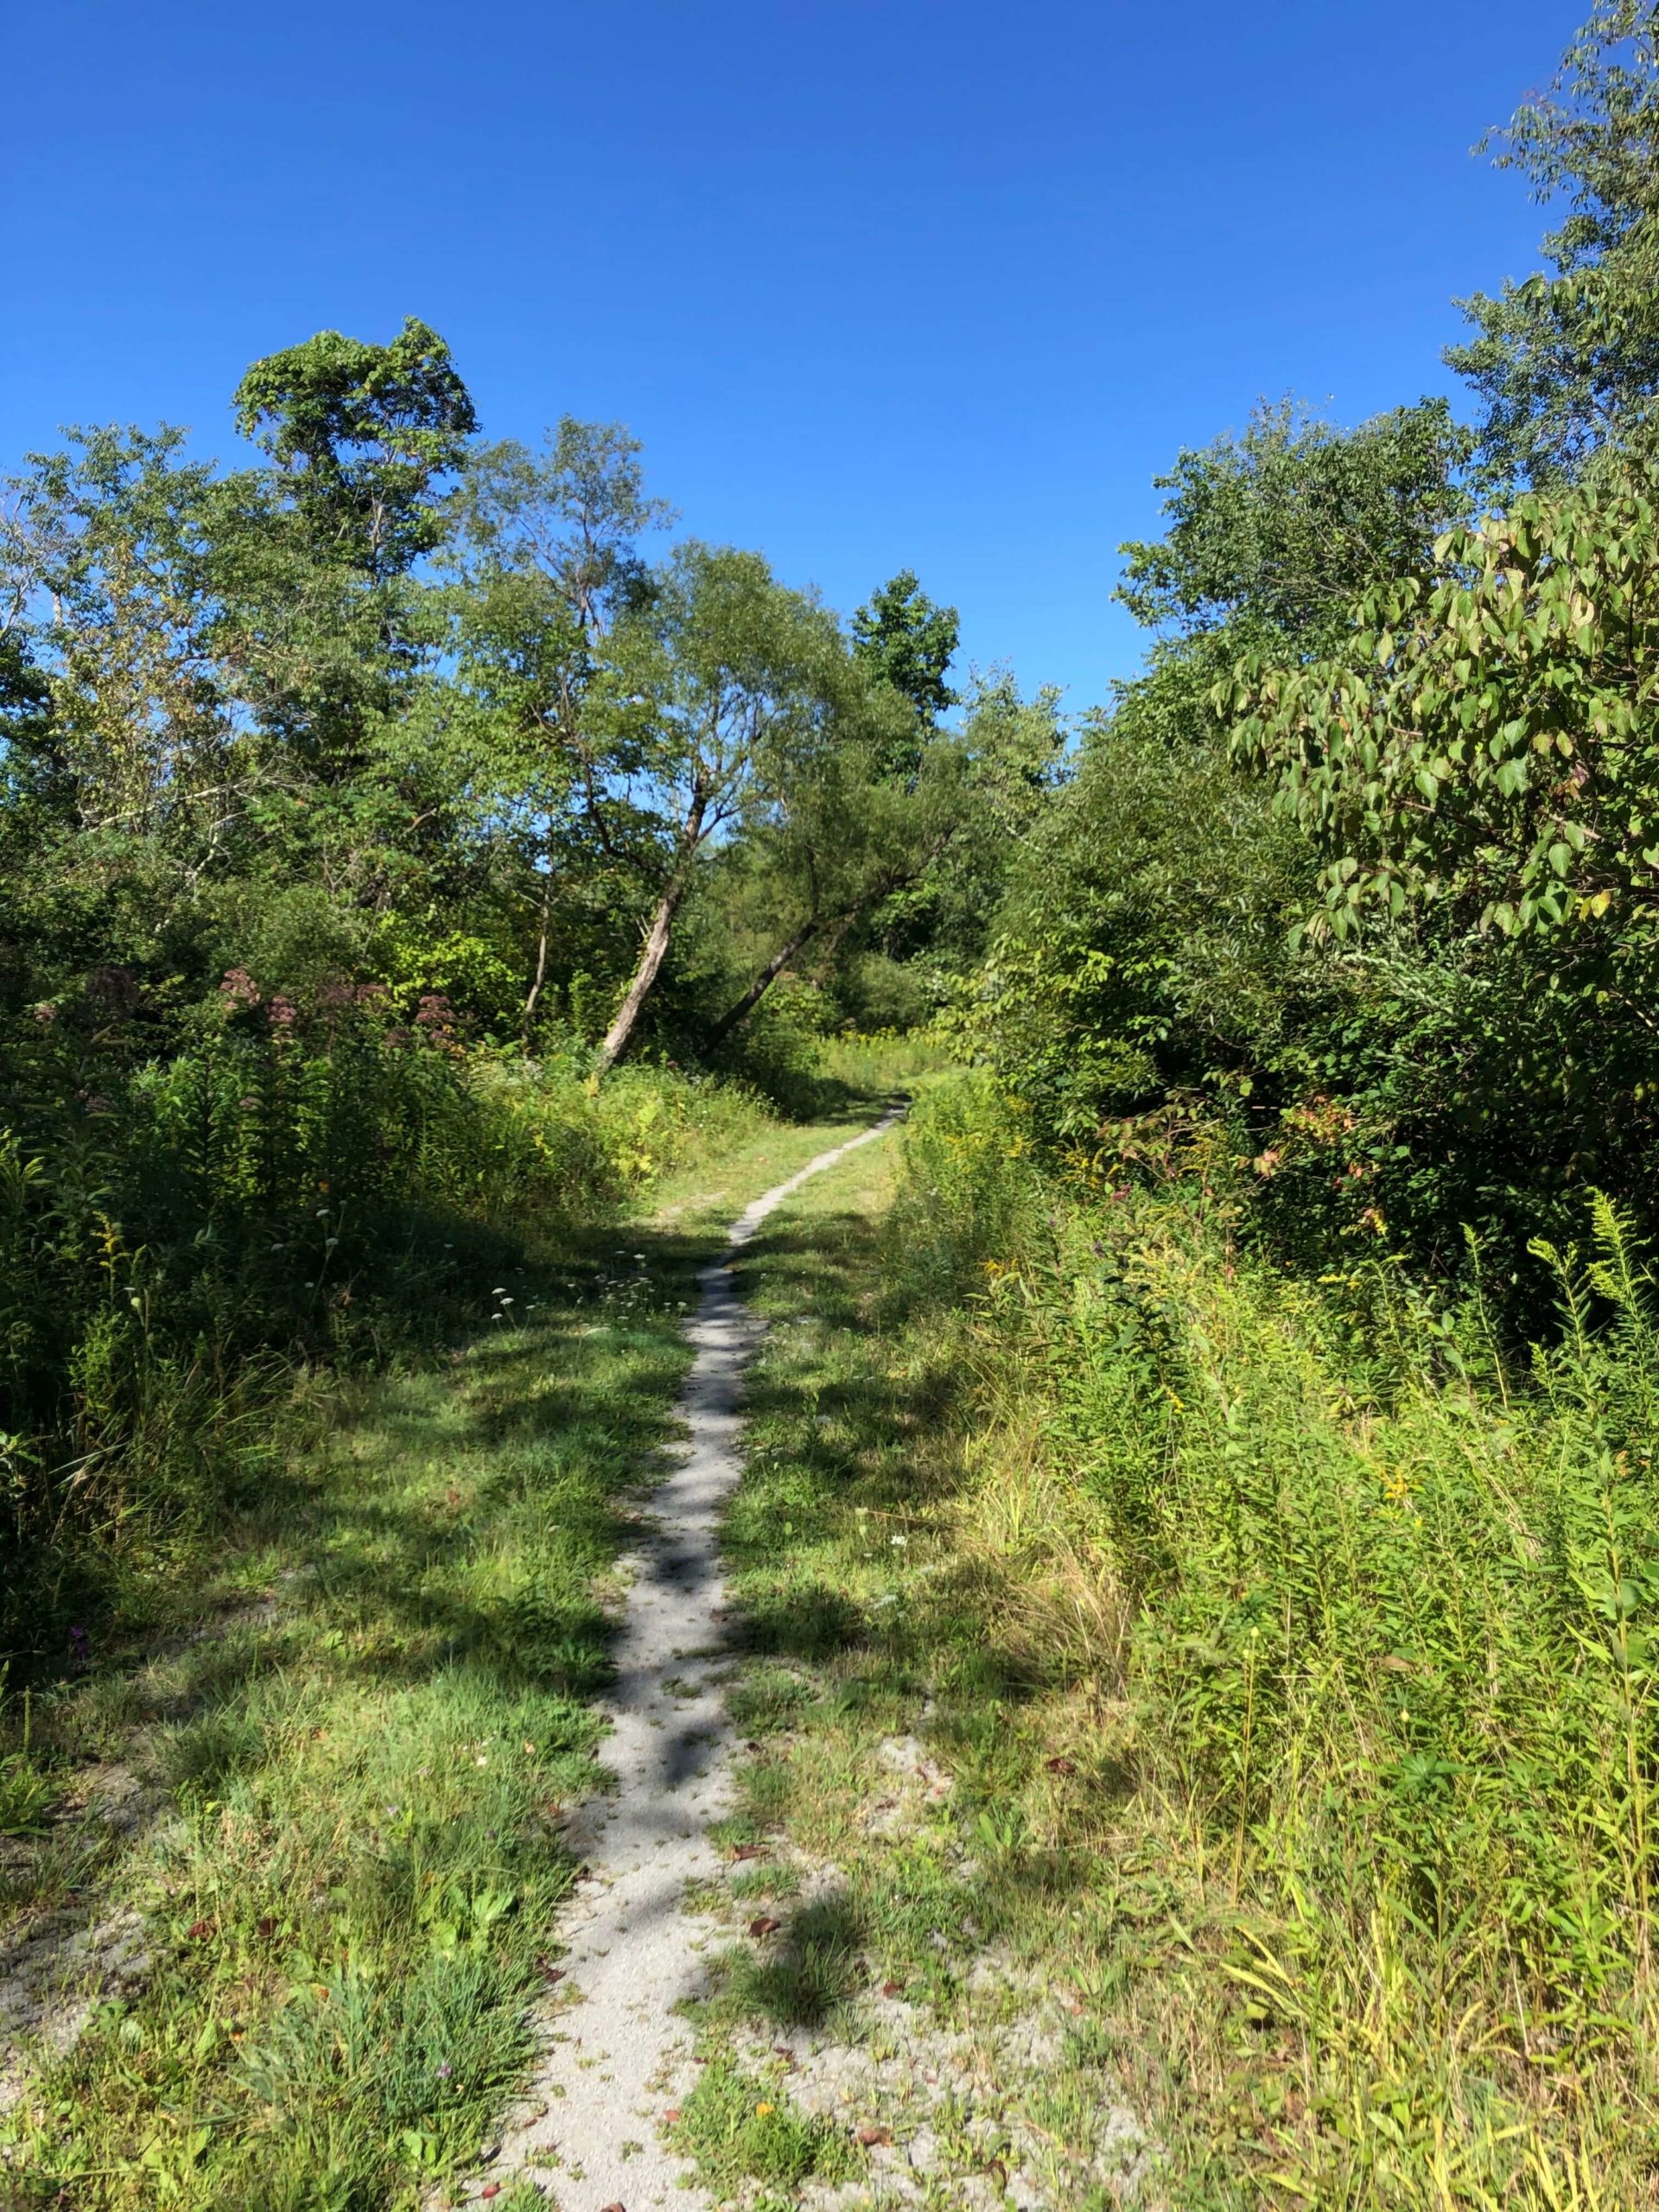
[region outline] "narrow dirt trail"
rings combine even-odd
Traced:
[[[894,1114],[822,1155],[747,1207],[730,1230],[726,1254],[702,1272],[700,1305],[689,1332],[696,1356],[679,1404],[689,1433],[679,1466],[652,1496],[653,1537],[625,1563],[633,1574],[617,1656],[607,1758],[618,1788],[587,1808],[571,1837],[587,1867],[561,1934],[569,1945],[560,2003],[520,2123],[509,2129],[489,2179],[533,2179],[549,2191],[562,2212],[697,2212],[709,2200],[690,2183],[693,2167],[663,2145],[658,2129],[689,2065],[690,2029],[673,2007],[702,1986],[702,1954],[710,1923],[686,1910],[687,1885],[715,1874],[720,1862],[707,1830],[729,1807],[733,1745],[719,1680],[727,1663],[718,1534],[721,1510],[741,1478],[739,1406],[744,1373],[761,1332],[734,1289],[731,1257],[802,1185],[893,1127]]]

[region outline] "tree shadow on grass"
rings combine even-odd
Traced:
[[[111,1882],[178,1804],[199,1803],[257,1775],[281,1751],[282,1731],[268,1725],[273,1676],[416,1694],[467,1675],[508,1706],[529,1695],[586,1701],[609,1681],[614,1623],[597,1594],[618,1554],[639,1540],[638,1499],[674,1429],[673,1406],[687,1357],[681,1325],[709,1240],[634,1228],[626,1232],[649,1293],[615,1313],[614,1230],[586,1239],[533,1275],[525,1262],[514,1278],[541,1310],[530,1330],[485,1338],[440,1363],[357,1385],[316,1445],[264,1466],[241,1508],[225,1520],[224,1558],[257,1560],[271,1579],[264,1597],[202,1595],[192,1630],[114,1653],[35,1706],[35,1752],[65,1779],[60,1820],[6,1847],[0,1903],[27,1914],[62,1889],[70,1855]],[[81,1774],[94,1777],[114,1758],[143,1772],[143,1815],[106,1838],[73,1834],[88,1818]],[[78,1911],[62,1922],[67,1943],[86,1916]]]
[[[907,1344],[903,1359],[850,1356],[842,1331],[870,1340],[906,1325],[880,1280],[879,1228],[865,1217],[842,1212],[787,1220],[757,1243],[751,1261],[763,1300],[774,1272],[823,1331],[782,1323],[753,1380],[749,1404],[759,1440],[744,1490],[728,1520],[728,1555],[741,1578],[741,1644],[756,1656],[823,1669],[822,1679],[797,1686],[757,1673],[741,1713],[757,1738],[855,1718],[864,1734],[923,1729],[929,1750],[954,1780],[950,1815],[965,1852],[987,1862],[976,1911],[993,1927],[1086,1892],[1098,1878],[1097,1852],[1044,1847],[1024,1837],[1016,1808],[1035,1762],[1076,1747],[1043,1740],[1045,1704],[1075,1687],[1061,1645],[1047,1648],[1001,1579],[1020,1572],[1017,1562],[956,1549],[949,1535],[925,1578],[894,1572],[892,1599],[877,1591],[882,1548],[951,1529],[953,1504],[984,1478],[971,1459],[959,1357],[949,1345],[931,1353],[925,1332]],[[1136,1786],[1130,1762],[1103,1755],[1086,1758],[1084,1774],[1065,1786],[1088,1793],[1096,1816]],[[838,1588],[833,1552],[856,1529],[866,1568]]]
[[[779,2029],[818,2029],[859,1992],[868,1979],[868,1964],[862,1954],[868,1938],[862,1921],[845,1893],[836,1889],[785,1912],[783,1929],[769,1939],[764,1954],[743,1948],[730,1952],[723,1961],[727,1999],[747,2018],[763,2018]]]

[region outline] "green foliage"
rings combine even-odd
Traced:
[[[1172,691],[1192,699],[1187,664],[1172,658],[1154,678],[1126,692],[1115,715],[1086,729],[1077,775],[1012,871],[986,962],[959,1016],[963,1035],[990,1058],[1046,1130],[1073,1141],[1086,1140],[1104,1121],[1154,1108],[1172,1093],[1211,1092],[1259,1074],[1287,1027],[1294,969],[1285,942],[1285,916],[1310,874],[1299,839],[1274,819],[1264,792],[1236,773],[1213,742],[1172,741],[1165,724]]]
[[[1541,1225],[1564,1236],[1592,1182],[1643,1200],[1656,1128],[1652,1034],[1642,1014],[1654,989],[1653,950],[1633,932],[1438,934],[1378,919],[1335,942],[1297,931],[1318,898],[1319,855],[1266,782],[1241,774],[1216,745],[1171,742],[1172,692],[1191,693],[1192,671],[1166,662],[1159,676],[1125,696],[1114,719],[1087,732],[1077,775],[1012,872],[989,957],[950,1014],[950,1031],[1025,1103],[1035,1146],[1134,1181],[1173,1172],[1201,1133],[1254,1192],[1246,1227],[1315,1271],[1368,1247],[1408,1252],[1424,1270],[1462,1271],[1465,1224],[1491,1244],[1500,1296],[1524,1308],[1540,1288],[1526,1243]]]
[[[13,773],[48,771],[49,782],[34,786],[33,828],[43,827],[38,803],[49,792],[59,824],[96,839],[107,861],[143,838],[178,873],[223,844],[235,816],[233,791],[246,762],[214,671],[213,635],[215,607],[208,587],[210,470],[181,458],[182,433],[98,429],[75,433],[67,450],[31,457],[31,473],[15,486],[14,551],[20,603],[44,593],[50,609],[31,632],[12,631],[8,666],[16,721],[5,734]]]
[[[1000,897],[1012,865],[1066,779],[1068,729],[1057,687],[1044,686],[1027,697],[1007,668],[973,673],[960,726],[937,733],[925,742],[913,782],[901,792],[885,787],[881,851],[897,857],[886,880],[876,872],[846,942],[906,969],[912,999],[921,994],[930,1014],[983,958]],[[855,1019],[868,1025],[876,1010],[849,1000]],[[845,976],[842,994],[851,992],[855,978]]]
[[[1554,489],[1594,468],[1605,453],[1651,447],[1659,378],[1656,146],[1659,126],[1659,63],[1651,0],[1599,0],[1570,44],[1548,92],[1525,101],[1499,138],[1498,167],[1520,170],[1541,200],[1564,195],[1572,212],[1542,245],[1552,270],[1505,285],[1497,297],[1478,293],[1462,304],[1478,334],[1446,356],[1487,404],[1478,446],[1481,487],[1504,500],[1519,486]]]
[[[897,738],[885,749],[881,772],[901,781],[914,777],[920,762],[924,731],[958,701],[945,679],[958,644],[959,619],[957,608],[937,607],[922,589],[914,573],[905,569],[874,593],[869,603],[855,611],[849,626],[855,658],[910,705],[920,729]]]
[[[1189,637],[1225,628],[1234,637],[1260,633],[1298,652],[1342,633],[1351,601],[1367,587],[1417,569],[1432,539],[1460,510],[1453,474],[1468,449],[1444,399],[1425,399],[1342,433],[1290,401],[1259,406],[1245,431],[1179,454],[1173,471],[1154,480],[1165,492],[1169,527],[1163,539],[1125,544],[1125,578],[1116,594],[1141,623]]]
[[[760,555],[690,543],[677,549],[650,599],[624,613],[613,633],[601,714],[622,776],[636,786],[654,816],[663,874],[671,879],[705,840],[723,830],[756,822],[786,804],[793,773],[809,764],[823,739],[840,651],[835,620],[811,599],[779,585]]]
[[[378,346],[327,331],[251,365],[234,394],[238,428],[269,452],[296,511],[316,539],[330,543],[334,557],[377,575],[404,570],[438,543],[442,525],[429,500],[435,481],[458,467],[476,422],[472,404],[443,340],[426,325],[410,317],[390,345]]]
[[[1659,550],[1649,487],[1641,480],[1518,500],[1508,516],[1442,538],[1433,577],[1400,579],[1359,602],[1352,636],[1333,659],[1281,671],[1249,661],[1220,696],[1235,714],[1240,753],[1278,772],[1286,802],[1329,856],[1324,884],[1332,925],[1342,931],[1372,909],[1399,917],[1411,904],[1446,904],[1456,919],[1510,932],[1602,924],[1643,938],[1650,933],[1659,866],[1659,782],[1650,744]]]

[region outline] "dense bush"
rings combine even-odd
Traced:
[[[1526,1250],[1533,1235],[1571,1236],[1591,1188],[1609,1189],[1651,1225],[1652,1164],[1659,1158],[1659,1040],[1646,1014],[1655,982],[1641,931],[1599,925],[1555,942],[1407,919],[1338,943],[1299,928],[1316,902],[1317,853],[1298,826],[1275,808],[1272,787],[1232,765],[1218,741],[1173,742],[1133,696],[1113,720],[1089,734],[1077,775],[1014,868],[990,961],[955,1019],[965,1044],[1030,1110],[1033,1141],[1071,1158],[1169,1160],[1170,1128],[1212,1122],[1252,1171],[1256,1202],[1244,1229],[1315,1269],[1369,1244],[1406,1251],[1422,1272],[1456,1273],[1465,1262],[1466,1226],[1492,1248],[1497,1286],[1522,1308],[1535,1307],[1544,1283]]]

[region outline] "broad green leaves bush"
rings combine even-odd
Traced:
[[[1276,668],[1248,658],[1217,702],[1233,718],[1236,748],[1276,774],[1284,800],[1326,856],[1323,883],[1330,926],[1345,933],[1372,911],[1399,918],[1411,906],[1446,904],[1462,921],[1504,932],[1562,929],[1608,918],[1650,936],[1659,906],[1659,753],[1652,727],[1659,690],[1659,542],[1651,486],[1646,478],[1517,499],[1505,515],[1440,537],[1431,577],[1402,576],[1359,600],[1349,639],[1331,658]]]

